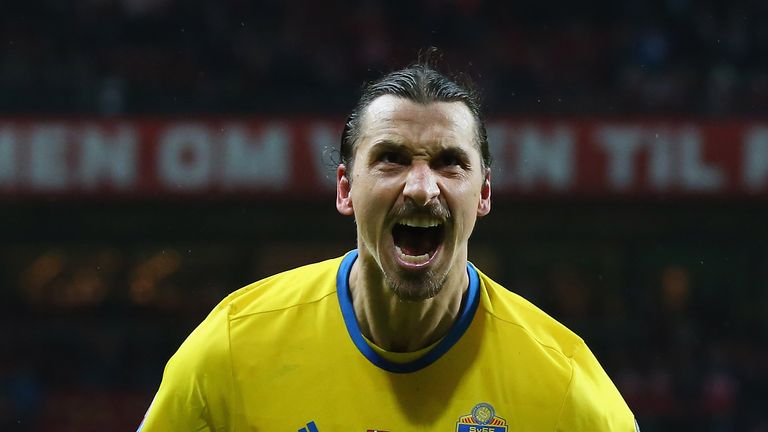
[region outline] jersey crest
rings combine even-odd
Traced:
[[[506,420],[495,415],[495,410],[489,403],[478,403],[472,410],[470,414],[460,417],[457,423],[456,432],[507,432],[508,429]]]

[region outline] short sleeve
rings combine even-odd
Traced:
[[[572,364],[572,375],[568,390],[564,399],[557,430],[559,432],[636,432],[636,424],[632,413],[617,389],[587,346],[582,343],[576,350],[571,360]]]
[[[228,322],[228,308],[216,309],[194,330],[168,362],[165,368],[161,384],[137,432],[203,431],[208,432],[229,430],[231,407],[234,393],[230,356]]]

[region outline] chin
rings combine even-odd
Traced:
[[[441,291],[447,278],[447,274],[438,275],[430,270],[421,273],[415,274],[414,273],[393,275],[385,273],[386,282],[394,294],[402,301],[415,302],[425,301],[434,297]]]

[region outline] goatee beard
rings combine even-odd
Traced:
[[[417,302],[427,300],[433,298],[440,292],[444,285],[448,274],[436,275],[433,271],[429,270],[424,273],[417,276],[407,277],[399,277],[400,275],[393,277],[385,272],[385,279],[387,284],[392,291],[400,300],[410,302]]]

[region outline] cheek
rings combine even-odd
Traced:
[[[480,192],[479,188],[470,188],[464,185],[454,187],[446,197],[449,208],[454,215],[456,225],[461,237],[468,237],[474,226],[475,221],[477,217],[477,210],[480,198]]]
[[[402,181],[398,178],[392,178],[371,176],[366,178],[364,182],[359,182],[356,189],[352,191],[353,195],[360,201],[366,201],[366,207],[375,208],[385,208],[393,203],[397,199],[398,195],[402,189]]]
[[[383,200],[369,188],[359,188],[353,195],[353,200],[355,204],[355,219],[358,227],[361,231],[370,232],[376,230],[387,211],[383,204]]]

